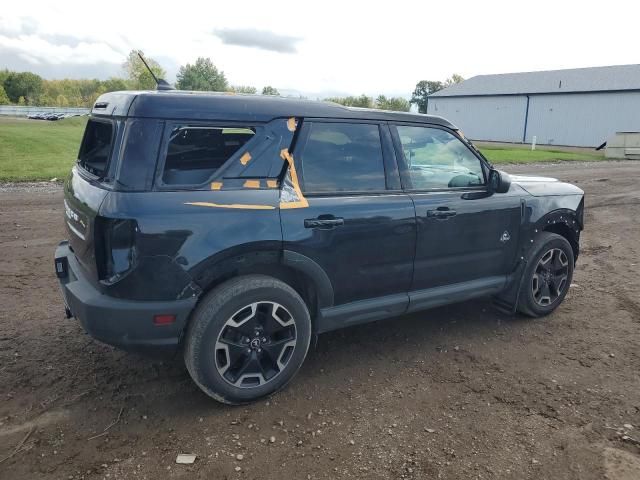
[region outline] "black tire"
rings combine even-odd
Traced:
[[[521,283],[518,304],[518,311],[532,317],[539,317],[547,315],[554,311],[562,302],[568,291],[571,283],[574,269],[574,257],[572,248],[568,241],[560,235],[548,232],[542,232],[535,238],[530,250],[526,266]],[[546,267],[551,262],[561,268]],[[543,259],[548,259],[545,265]],[[562,265],[566,261],[566,266]]]
[[[311,321],[307,306],[298,293],[288,285],[274,278],[263,275],[247,275],[234,278],[216,287],[203,298],[195,310],[186,334],[184,357],[187,369],[195,383],[208,395],[221,402],[234,405],[248,403],[269,395],[283,388],[293,377],[302,365],[307,353],[311,336]],[[264,333],[252,335],[261,328]],[[272,353],[282,346],[282,350],[277,354]],[[257,372],[252,375],[248,368],[252,368]]]

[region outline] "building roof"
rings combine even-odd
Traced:
[[[168,119],[241,121],[250,122],[267,122],[276,118],[296,117],[391,121],[434,124],[455,128],[451,123],[441,117],[416,113],[345,107],[336,103],[272,96],[218,93],[214,92],[196,92],[173,90],[169,91],[126,91],[106,93],[98,97],[91,114]]]
[[[640,64],[622,65],[545,71],[484,75],[479,75],[437,92],[431,96],[438,97],[503,95],[564,93],[640,90]]]

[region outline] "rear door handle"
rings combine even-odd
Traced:
[[[439,207],[438,209],[432,210],[427,210],[427,217],[439,219],[446,219],[455,216],[458,212],[451,210],[447,207]]]
[[[344,218],[338,217],[327,217],[321,216],[314,219],[304,219],[304,228],[322,228],[327,229],[336,227],[344,225]]]

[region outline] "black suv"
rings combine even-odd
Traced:
[[[205,393],[220,401],[235,404],[256,400],[283,387],[302,365],[312,337],[326,331],[483,296],[491,296],[501,308],[534,316],[548,315],[561,303],[570,285],[583,224],[583,190],[550,178],[510,176],[495,169],[457,128],[444,119],[427,115],[347,108],[335,104],[274,97],[156,91],[106,93],[94,104],[81,145],[78,160],[65,184],[65,221],[69,237],[55,251],[55,268],[61,284],[67,315],[77,317],[90,336],[128,350],[174,354],[182,348],[190,375]]]

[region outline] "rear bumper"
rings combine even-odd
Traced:
[[[97,290],[85,276],[67,242],[61,242],[55,252],[56,273],[59,279],[62,293],[68,313],[78,319],[86,332],[99,341],[130,351],[152,355],[173,356],[176,352],[190,313],[196,304],[197,297],[170,301],[134,301],[111,297]],[[175,315],[176,321],[167,325],[154,325],[153,319],[155,315]]]

